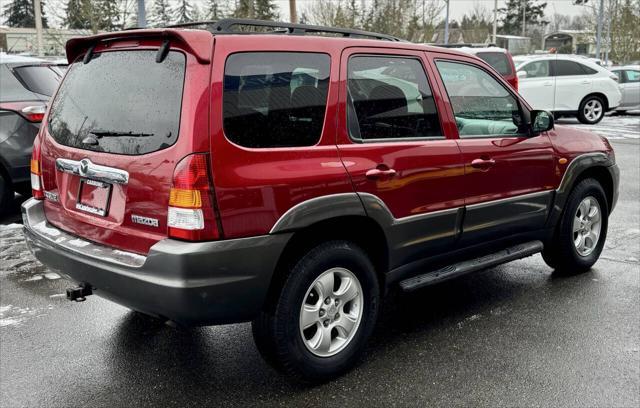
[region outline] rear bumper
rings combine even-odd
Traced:
[[[185,325],[208,325],[248,321],[255,317],[263,305],[276,264],[291,234],[278,234],[214,242],[190,243],[167,239],[160,241],[152,247],[146,257],[93,243],[67,233],[47,223],[42,201],[31,199],[23,204],[22,209],[25,235],[30,249],[39,261],[74,281],[91,284],[95,294],[138,311],[172,320]]]

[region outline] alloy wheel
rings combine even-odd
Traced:
[[[594,250],[598,243],[601,231],[601,209],[597,200],[593,196],[588,196],[582,200],[578,207],[574,216],[573,227],[573,235],[574,245],[578,254],[584,257],[590,255]]]

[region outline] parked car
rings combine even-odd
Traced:
[[[66,43],[70,67],[54,98],[33,149],[33,198],[23,204],[24,231],[30,248],[41,262],[79,284],[66,291],[70,300],[82,300],[94,293],[140,312],[187,325],[207,325],[251,321],[257,350],[278,369],[300,381],[323,381],[345,372],[357,362],[375,325],[383,296],[391,289],[409,291],[540,252],[550,266],[568,274],[586,271],[598,260],[606,238],[608,216],[616,204],[619,174],[613,151],[607,140],[589,132],[555,125],[551,113],[534,109],[486,63],[463,52],[396,41],[390,36],[335,28],[238,20],[221,20],[215,23],[196,23],[174,28],[124,31],[74,39]],[[262,34],[246,34],[256,25]]]
[[[581,123],[590,124],[595,124],[601,121],[606,112],[616,109],[620,105],[622,96],[618,84],[618,77],[606,69],[585,58],[563,55],[550,54],[530,59],[517,66],[517,74],[519,78],[519,92],[534,108],[552,111],[556,117],[565,116],[576,116]]]
[[[30,163],[32,146],[44,115],[47,101],[56,88],[61,78],[61,73],[57,67],[43,60],[34,58],[1,54],[0,61],[0,213],[4,211],[16,191],[24,195],[31,195],[30,178]]]
[[[491,66],[506,79],[508,83],[512,85],[515,90],[518,90],[519,85],[514,62],[511,53],[506,49],[498,47],[462,47],[458,50],[477,56],[486,62]]]
[[[640,110],[640,65],[630,65],[626,66],[616,67],[612,68],[612,72],[619,77],[620,88],[622,93],[622,101],[616,109],[616,112],[623,114],[630,110]]]

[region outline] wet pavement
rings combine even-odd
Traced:
[[[17,211],[1,219],[0,223],[0,280],[0,407],[134,406],[251,405],[360,406],[454,405],[493,406],[640,406],[640,141],[628,138],[612,141],[621,169],[622,184],[620,200],[610,221],[608,242],[601,259],[589,273],[571,277],[555,276],[538,255],[419,291],[409,296],[394,296],[386,301],[380,322],[361,365],[337,381],[311,388],[290,384],[263,362],[253,345],[249,324],[187,329],[152,321],[93,295],[83,303],[68,303],[62,294],[69,283],[33,260],[22,238]]]

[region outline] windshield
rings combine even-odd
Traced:
[[[85,64],[80,60],[72,64],[53,102],[49,119],[49,131],[55,140],[64,145],[89,150],[119,154],[134,155],[149,153],[169,147],[177,140],[179,128],[185,68],[185,55],[172,50],[162,63],[155,62],[157,50],[141,51],[121,51],[96,54],[89,63]]]

